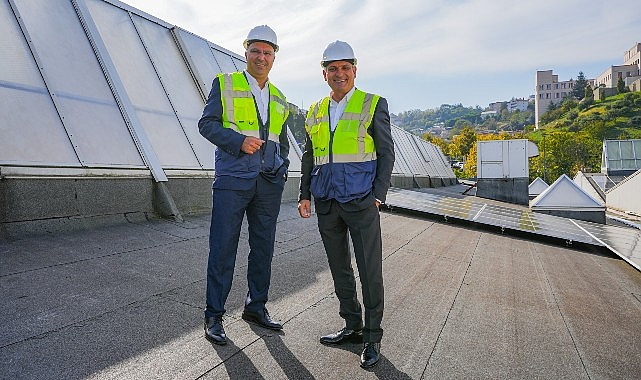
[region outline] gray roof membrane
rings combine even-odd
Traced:
[[[460,198],[422,192],[392,188],[388,194],[386,203],[392,210],[397,209],[417,212],[434,216],[441,216],[446,220],[452,219],[471,222],[484,226],[498,227],[503,231],[515,231],[528,233],[542,238],[547,237],[564,240],[568,244],[579,242],[608,249],[637,269],[641,271],[641,233],[638,229],[606,225],[560,217],[531,211],[525,208],[520,209],[498,205],[494,202],[490,203],[485,203],[477,198],[471,197]]]

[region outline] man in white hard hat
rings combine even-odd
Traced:
[[[278,48],[276,34],[269,26],[261,25],[250,30],[244,43],[247,65],[244,71],[217,75],[213,81],[212,88],[201,118],[198,124],[200,133],[217,147],[215,155],[215,176],[212,187],[213,201],[209,243],[210,247],[207,271],[207,282],[204,326],[206,338],[216,344],[226,344],[227,340],[223,325],[226,301],[231,288],[241,227],[245,214],[247,217],[250,249],[247,270],[248,291],[244,304],[243,319],[272,330],[282,330],[282,324],[272,319],[265,306],[268,299],[277,218],[279,213],[283,188],[287,178],[289,145],[287,131],[290,120],[288,104],[284,95],[268,79]]]
[[[381,326],[384,304],[382,269],[382,247],[379,205],[385,201],[391,178],[395,157],[387,101],[378,95],[363,92],[355,87],[356,58],[350,45],[342,41],[335,41],[328,45],[322,56],[323,77],[331,89],[330,95],[311,106],[306,119],[306,145],[302,160],[302,174],[298,207],[301,217],[309,218],[311,214],[311,195],[314,198],[319,230],[323,241],[339,304],[339,314],[345,321],[345,327],[335,333],[320,337],[320,343],[331,345],[362,341],[361,367],[368,368],[377,364],[380,358],[380,344],[383,333]],[[356,284],[351,262],[348,233],[351,237],[362,289],[364,313],[357,298]]]

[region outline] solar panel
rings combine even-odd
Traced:
[[[491,204],[480,201],[472,201],[470,197],[459,198],[430,193],[393,188],[389,188],[386,203],[391,209],[414,211],[434,215],[443,216],[445,220],[454,219],[497,227],[503,231],[508,230],[523,232],[565,240],[567,243],[578,242],[605,247],[626,261],[637,269],[641,271],[641,232],[637,229],[612,226],[560,217],[546,214],[533,212],[528,209],[519,209]]]

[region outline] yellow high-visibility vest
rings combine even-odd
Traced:
[[[218,77],[220,85],[221,94],[223,127],[232,129],[244,135],[260,138],[259,123],[256,107],[250,86],[245,76],[241,71],[229,74],[219,74]],[[269,82],[269,134],[268,139],[277,143],[284,124],[289,114],[289,108],[285,97],[282,92]]]
[[[371,161],[376,159],[376,148],[372,137],[366,132],[372,121],[376,106],[380,96],[355,89],[347,104],[334,132],[331,149],[331,160],[336,163],[359,162]],[[306,129],[312,141],[315,166],[330,163],[330,137],[329,106],[330,98],[327,97],[311,106],[306,119]]]

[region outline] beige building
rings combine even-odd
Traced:
[[[623,65],[611,66],[595,79],[586,79],[591,87],[596,90],[597,87],[601,87],[601,92],[595,92],[595,99],[599,99],[603,95],[608,96],[614,93],[612,89],[616,89],[618,79],[622,78],[631,91],[637,91],[641,90],[641,82],[638,81],[641,79],[641,43],[637,43],[624,53]],[[558,82],[558,75],[553,74],[552,70],[537,71],[535,81],[536,86],[535,97],[535,118],[536,128],[539,129],[539,119],[542,114],[546,112],[551,102],[556,104],[571,94],[575,81],[573,80]]]
[[[496,113],[500,114],[501,111],[505,103],[506,102],[492,102],[494,103],[489,103],[488,108],[488,109],[492,111],[496,111]]]
[[[639,65],[619,65],[617,66],[612,66],[607,69],[601,74],[596,78],[595,82],[597,87],[602,86],[608,88],[616,88],[619,77],[623,79],[637,77],[639,76]]]
[[[596,87],[602,87],[606,90],[611,89],[616,89],[619,78],[624,79],[625,85],[629,87],[631,91],[639,91],[638,86],[636,83],[641,77],[641,43],[636,43],[635,45],[624,53],[623,65],[612,66],[599,75],[595,81]],[[597,98],[597,94],[595,90],[595,99]],[[607,97],[609,94],[605,93]]]
[[[641,91],[641,77],[638,77],[633,80],[630,80],[630,78],[626,78],[626,85],[632,92]]]
[[[546,112],[551,103],[556,104],[560,102],[568,96],[571,96],[575,81],[574,79],[558,82],[558,75],[554,74],[552,70],[536,71],[535,84],[536,84],[535,93],[535,127],[539,129],[539,119],[542,114]]]

